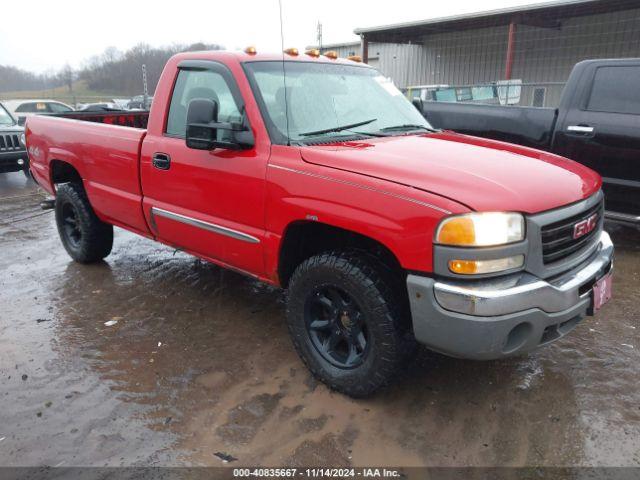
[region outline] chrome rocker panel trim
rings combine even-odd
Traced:
[[[166,218],[198,228],[236,239],[242,241],[250,243],[260,243],[259,239],[251,235],[219,225],[207,222],[180,214],[172,212],[156,207],[152,207],[151,212],[152,216],[157,216]]]

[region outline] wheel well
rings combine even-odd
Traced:
[[[76,169],[69,163],[59,160],[53,160],[50,165],[51,180],[53,184],[68,183],[78,183],[82,186],[82,178]]]
[[[383,244],[369,237],[347,230],[321,223],[300,221],[292,224],[286,230],[280,249],[278,272],[279,279],[282,287],[286,288],[291,277],[297,266],[305,260],[320,253],[332,250],[343,250],[347,249],[360,250],[374,257],[389,269],[391,273],[404,279],[405,273],[395,255]]]

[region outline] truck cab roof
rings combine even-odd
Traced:
[[[287,53],[267,52],[247,53],[243,51],[213,50],[208,51],[201,51],[180,53],[174,56],[178,59],[192,59],[218,61],[222,61],[234,59],[242,63],[246,62],[269,61],[302,62],[314,62],[332,64],[354,65],[369,68],[373,68],[365,63],[343,58],[336,58],[334,59],[322,54],[317,56],[307,54],[302,51],[297,55],[292,55]]]

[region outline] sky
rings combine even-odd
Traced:
[[[108,46],[124,50],[142,42],[155,46],[201,42],[221,44],[228,49],[240,49],[252,44],[262,51],[281,51],[281,43],[278,0],[239,0],[231,1],[209,0],[150,1],[120,0],[99,1],[91,0],[30,0],[25,3],[13,4],[11,16],[3,18],[0,30],[0,65],[10,65],[36,72],[54,71],[67,64],[77,69],[92,56],[101,54]],[[323,44],[359,40],[352,32],[356,27],[366,27],[427,19],[543,2],[539,0],[449,0],[442,2],[423,0],[325,0],[319,1],[297,0],[281,0],[285,47],[303,47],[316,43],[316,25],[319,20],[323,25]]]

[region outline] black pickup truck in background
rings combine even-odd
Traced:
[[[548,151],[577,161],[597,171],[603,177],[606,202],[607,218],[640,226],[640,59],[620,59],[616,60],[588,60],[576,64],[567,82],[558,109],[546,108],[431,102],[423,102],[416,105],[434,127],[510,142]]]

